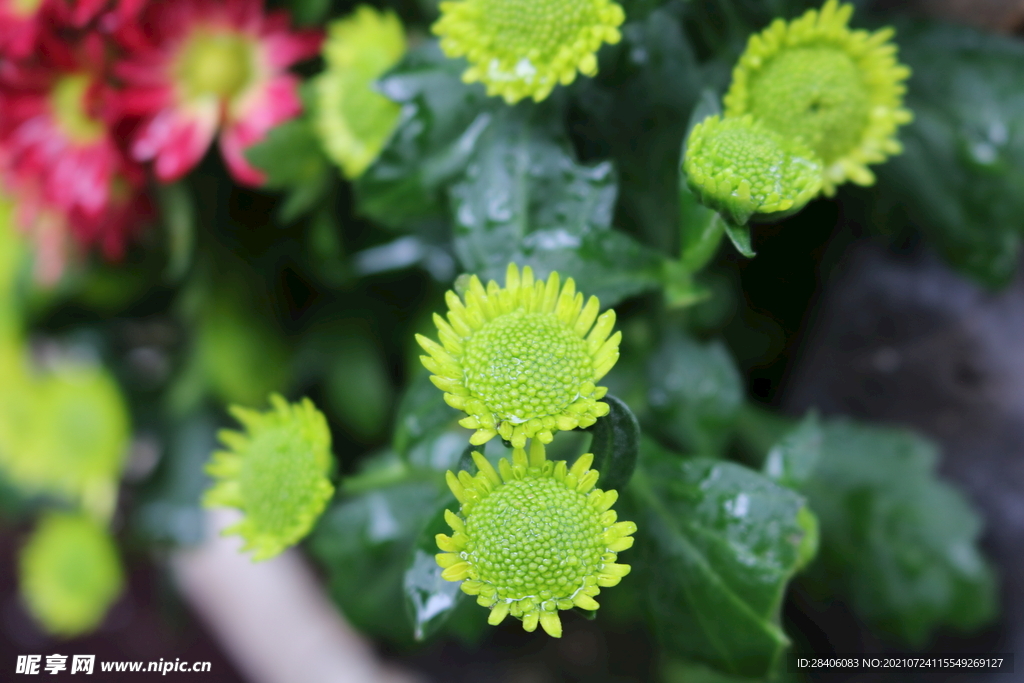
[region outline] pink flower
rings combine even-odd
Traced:
[[[220,150],[234,179],[251,187],[262,184],[265,176],[246,161],[244,151],[264,138],[268,130],[302,111],[297,89],[299,79],[285,70],[291,65],[317,53],[322,37],[319,31],[290,32],[287,16],[283,11],[264,14],[261,0],[177,0],[150,4],[139,23],[148,41],[125,43],[130,55],[115,66],[115,72],[127,85],[119,96],[120,115],[141,119],[131,141],[130,154],[138,161],[154,161],[155,175],[164,182],[180,178],[198,163],[219,131]]]
[[[42,48],[32,61],[0,63],[0,188],[18,202],[18,224],[35,239],[39,248],[42,280],[51,282],[61,272],[71,238],[83,247],[98,245],[108,258],[118,258],[123,252],[125,240],[136,226],[143,200],[144,172],[122,152],[104,114],[111,91],[102,79],[102,56],[106,48],[98,37],[88,37],[80,44],[69,45],[45,32],[38,37]]]
[[[44,24],[44,0],[0,0],[0,57],[19,59],[28,56],[34,51],[39,34]]]

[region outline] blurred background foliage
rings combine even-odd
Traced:
[[[355,181],[346,181],[321,147],[307,87],[307,112],[273,130],[247,157],[268,176],[264,188],[246,189],[233,182],[214,153],[181,181],[153,187],[158,216],[118,264],[92,258],[71,266],[57,285],[43,288],[32,280],[32,254],[16,234],[9,198],[0,209],[0,503],[6,523],[24,531],[41,509],[78,507],[109,520],[129,552],[191,545],[202,538],[200,496],[209,483],[202,470],[231,403],[262,408],[269,392],[311,397],[330,420],[340,481],[336,497],[303,547],[319,566],[337,606],[356,627],[391,647],[422,652],[422,642],[453,639],[465,648],[484,648],[496,637],[480,609],[440,576],[431,556],[442,509],[456,505],[444,485],[444,470],[460,467],[468,435],[421,369],[412,335],[431,332],[430,317],[460,272],[500,279],[510,260],[544,275],[555,269],[619,313],[623,355],[606,382],[640,420],[639,466],[624,494],[624,516],[638,522],[638,548],[628,554],[635,571],[609,594],[596,623],[613,635],[640,631],[662,654],[638,649],[637,675],[676,681],[788,678],[782,654],[806,641],[780,618],[791,580],[814,601],[842,600],[885,641],[921,648],[941,629],[976,629],[996,613],[995,575],[978,550],[979,516],[935,471],[937,447],[911,432],[811,414],[798,421],[772,413],[819,283],[846,244],[867,233],[898,251],[929,243],[965,276],[995,290],[1012,278],[1024,229],[1024,50],[1019,40],[891,13],[880,3],[859,3],[854,25],[897,24],[900,59],[913,68],[906,102],[916,119],[899,134],[906,151],[878,169],[876,186],[841,190],[777,224],[755,226],[751,261],[727,243],[703,243],[697,228],[706,217],[679,186],[680,148],[693,112],[706,97],[719,98],[748,36],[776,17],[792,18],[814,4],[800,0],[626,0],[622,42],[601,49],[599,75],[556,90],[547,101],[509,106],[459,79],[465,64],[444,57],[428,33],[436,2],[387,2],[408,29],[408,52],[374,87],[401,107],[396,127],[375,162]],[[280,0],[297,24],[314,26],[351,13],[355,3],[326,0]],[[588,448],[590,432],[555,441],[569,459]],[[862,235],[832,229],[839,216],[853,217]],[[485,450],[492,461],[506,454],[499,441]],[[316,60],[301,67],[306,78],[321,71]]]

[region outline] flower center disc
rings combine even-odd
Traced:
[[[532,418],[556,415],[578,398],[581,385],[593,377],[593,365],[584,342],[553,315],[548,313],[531,313],[519,310],[495,318],[469,339],[463,361],[465,386],[500,418],[515,423],[520,423]]]
[[[66,75],[58,79],[50,93],[50,104],[58,127],[71,141],[82,144],[93,142],[102,137],[104,130],[103,124],[89,115],[87,109],[87,95],[91,80],[89,76],[84,74]]]
[[[198,32],[192,37],[183,51],[178,64],[177,75],[189,98],[211,95],[230,98],[238,94],[249,81],[252,75],[252,50],[250,41],[244,36],[227,32]]]
[[[584,584],[585,578],[599,571],[605,550],[602,538],[604,528],[594,507],[587,504],[585,496],[546,476],[508,481],[476,505],[466,520],[469,560],[479,573],[479,579],[494,586],[500,599],[518,600],[527,597],[555,599],[572,597]]]
[[[494,33],[494,49],[500,54],[511,55],[527,55],[534,51],[544,55],[553,55],[561,45],[574,43],[581,28],[595,23],[592,0],[481,0],[481,15],[486,18],[487,25]]]
[[[313,452],[308,449],[298,453],[295,444],[301,442],[301,436],[296,429],[281,427],[261,433],[255,437],[250,447],[253,453],[260,456],[245,458],[238,478],[245,500],[246,515],[261,529],[269,533],[287,533],[294,523],[294,511],[303,507],[316,489],[317,469]]]
[[[786,136],[800,137],[828,164],[857,146],[869,120],[870,97],[857,66],[849,56],[840,49],[826,45],[786,48],[750,77],[750,110],[770,128]]]
[[[42,3],[42,0],[15,0],[11,3],[11,7],[15,16],[24,17],[30,16],[36,13]]]

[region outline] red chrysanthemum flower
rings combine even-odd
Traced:
[[[125,240],[135,226],[137,217],[145,210],[141,190],[145,178],[140,168],[122,153],[103,113],[110,93],[95,65],[101,64],[104,47],[98,38],[73,47],[44,34],[40,39],[45,48],[32,63],[7,62],[0,67],[0,186],[17,200],[19,223],[39,244],[41,279],[52,282],[61,272],[69,236],[84,247],[98,245],[109,259],[121,256]]]
[[[43,14],[45,0],[0,0],[0,56],[15,59],[26,57],[33,52],[44,23]]]
[[[285,71],[289,66],[318,52],[322,36],[319,31],[291,32],[286,12],[264,13],[261,0],[177,0],[150,4],[140,23],[148,38],[147,45],[129,46],[130,56],[115,66],[115,72],[127,85],[120,95],[122,114],[142,118],[131,143],[131,153],[137,161],[154,161],[157,178],[167,182],[182,176],[197,164],[218,132],[221,151],[233,177],[242,184],[260,185],[265,176],[247,162],[243,151],[264,138],[268,130],[302,111],[297,91],[299,79]]]

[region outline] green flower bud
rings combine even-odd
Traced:
[[[787,138],[766,128],[749,115],[737,118],[721,119],[717,115],[709,117],[694,127],[688,139],[684,165],[688,185],[704,204],[718,211],[736,224],[745,224],[753,215],[780,217],[799,210],[820,191],[822,179],[822,166],[817,156],[798,139]]]

